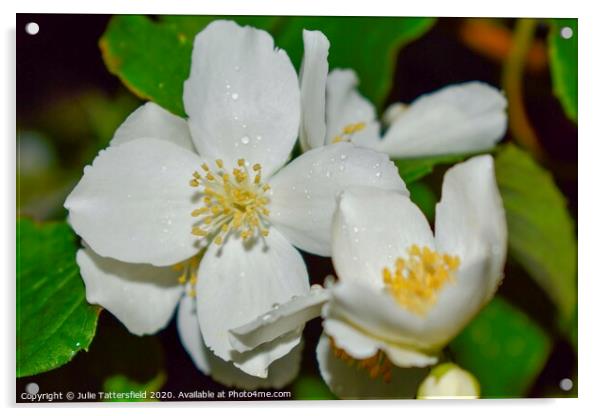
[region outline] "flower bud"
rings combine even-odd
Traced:
[[[426,378],[421,384],[418,390],[417,399],[472,399],[479,398],[480,394],[480,386],[478,380],[469,372],[450,362],[435,366]]]

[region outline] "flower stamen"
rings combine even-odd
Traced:
[[[213,236],[213,242],[218,245],[222,244],[231,232],[237,233],[244,241],[257,237],[267,237],[269,233],[268,226],[269,211],[266,207],[269,203],[268,193],[270,189],[269,185],[262,182],[262,167],[259,163],[252,165],[252,172],[248,168],[248,163],[243,159],[238,159],[230,174],[224,170],[224,162],[219,159],[215,161],[216,170],[214,172],[205,162],[201,166],[203,173],[195,171],[189,185],[194,187],[203,186],[203,206],[192,211],[191,216],[199,218],[199,222],[192,228],[192,234],[203,238]]]
[[[358,360],[349,355],[346,351],[341,348],[337,347],[333,339],[329,338],[330,347],[336,358],[340,359],[348,365],[351,366],[355,365],[359,369],[367,371],[371,379],[376,379],[382,376],[385,383],[390,383],[392,378],[392,371],[393,365],[384,352],[380,350],[372,356],[365,359]]]
[[[358,132],[363,130],[367,126],[363,121],[358,123],[352,123],[344,126],[341,132],[333,138],[332,143],[336,143],[345,141],[346,142],[350,142],[353,135]]]
[[[460,264],[460,257],[447,254],[441,254],[425,246],[421,248],[413,244],[408,250],[408,258],[397,258],[393,271],[386,267],[382,271],[383,280],[387,290],[402,307],[418,315],[424,315],[435,303],[439,292],[444,285],[455,280],[455,274]]]
[[[196,291],[195,289],[198,277],[197,277],[199,265],[203,254],[202,252],[188,259],[174,265],[171,267],[175,271],[180,272],[178,279],[178,283],[182,285],[189,284],[190,288],[191,288],[188,293],[188,296],[192,297],[196,297]]]

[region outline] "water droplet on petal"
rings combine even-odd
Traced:
[[[272,305],[272,309],[275,310],[279,309],[280,305],[279,303],[275,303],[273,304]]]
[[[344,154],[341,154],[340,157],[341,160],[344,160],[348,157]]]
[[[238,71],[236,72],[240,71],[240,66],[235,66],[234,70],[235,68],[235,71]]]
[[[269,313],[266,314],[262,316],[262,320],[266,322],[271,321],[273,317],[273,315]]]
[[[248,136],[243,136],[241,139],[241,143],[246,145],[247,144],[251,141],[250,140]]]
[[[344,165],[340,165],[339,168],[339,169],[342,173],[345,169],[345,166]]]
[[[356,234],[357,233],[359,232],[359,228],[355,226],[354,228],[353,226],[353,230]]]
[[[256,135],[256,140],[259,141],[263,140],[262,139],[262,136],[258,135],[257,137]]]
[[[233,93],[232,92],[231,97],[233,100],[237,100],[239,98],[239,94],[237,93]]]
[[[380,178],[382,174],[381,172],[376,172],[375,176],[378,178]]]

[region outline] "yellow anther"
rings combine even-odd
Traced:
[[[223,169],[224,163],[223,165],[223,160],[219,159],[216,160],[216,165],[219,169]]]
[[[358,132],[364,129],[366,125],[362,122],[353,124],[346,125],[343,129],[343,133],[346,135],[350,135]]]
[[[201,184],[200,183],[197,179],[192,179],[189,181],[189,185],[193,187],[197,187]]]
[[[258,171],[262,169],[261,164],[258,163],[253,165],[253,169],[254,171]]]
[[[207,173],[206,178],[208,181],[212,181],[216,179],[215,178],[213,174],[209,173]]]
[[[351,141],[351,136],[354,134],[359,132],[365,128],[366,124],[363,122],[356,123],[352,123],[347,125],[343,127],[342,131],[334,137],[332,139],[332,143],[347,142]]]
[[[242,167],[245,166],[245,159],[238,159],[237,163],[238,165],[238,166]]]
[[[195,296],[196,294],[194,287],[197,281],[197,275],[199,266],[203,253],[202,251],[196,255],[182,262],[176,264],[172,266],[172,269],[181,273],[178,277],[178,283],[183,285],[188,283],[188,284],[191,289],[189,293],[190,296]]]
[[[427,247],[421,247],[413,245],[407,250],[408,258],[398,258],[395,262],[394,271],[386,267],[382,270],[383,281],[387,290],[401,306],[410,311],[419,315],[424,315],[433,305],[437,301],[438,292],[449,282],[453,282],[455,278],[455,273],[459,267],[460,263],[459,257],[446,254],[441,254]]]
[[[349,140],[344,138],[344,137],[337,135],[337,137],[336,135],[332,141],[333,143],[337,143],[345,141],[349,141]]]
[[[198,227],[193,227],[192,232],[193,235],[200,236],[206,236],[207,234],[207,232]]]
[[[261,175],[259,174],[258,173],[255,177],[254,182],[255,184],[259,184],[261,181]]]
[[[218,245],[221,245],[223,242],[223,237],[221,235],[217,235],[214,240],[214,243]]]
[[[201,178],[201,176],[198,171],[196,171],[193,173],[193,177],[198,180],[202,179]]]
[[[210,170],[209,166],[205,163],[204,162],[201,166],[204,171],[208,172]]]

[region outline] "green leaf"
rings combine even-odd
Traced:
[[[576,122],[578,110],[578,77],[577,73],[578,51],[578,28],[577,19],[551,19],[548,43],[553,90],[563,106],[565,112],[570,119]],[[561,35],[563,28],[569,28],[572,35],[568,40]]]
[[[474,374],[481,384],[481,398],[504,398],[521,397],[526,393],[546,362],[551,349],[551,342],[546,333],[525,314],[497,296],[450,344],[450,348],[454,362]]]
[[[236,22],[242,26],[251,26],[257,28],[266,30],[270,32],[274,31],[285,17],[277,16],[222,16],[200,15],[165,15],[159,17],[159,21],[172,27],[173,29],[185,34],[192,39],[210,23],[215,20],[231,20]]]
[[[423,182],[412,182],[407,185],[411,200],[417,205],[427,218],[429,221],[433,221],[435,217],[435,209],[437,201],[437,197],[431,188]]]
[[[352,68],[358,73],[360,91],[369,99],[378,106],[382,105],[390,91],[392,84],[397,54],[402,47],[421,36],[430,29],[435,22],[435,18],[417,17],[312,17],[294,16],[281,23],[274,32],[277,45],[286,51],[295,65],[299,68],[303,54],[302,29],[323,31],[330,42],[329,59],[329,68]]]
[[[555,184],[550,173],[536,163],[529,154],[512,145],[506,145],[496,156],[496,176],[506,212],[509,236],[509,249],[511,256],[519,262],[547,293],[551,300],[557,305],[563,323],[568,324],[571,320],[576,308],[576,239],[573,221],[568,211],[566,200]]]
[[[396,159],[394,162],[398,169],[400,175],[405,182],[407,184],[411,183],[432,172],[436,165],[443,164],[452,164],[460,161],[469,156],[461,153],[455,155],[448,155],[434,156],[422,158]]]
[[[107,378],[103,384],[103,391],[106,392],[116,393],[116,397],[110,397],[104,401],[118,402],[159,401],[150,397],[150,392],[158,392],[165,383],[166,377],[165,372],[159,372],[156,376],[149,380],[142,383],[120,374]]]
[[[41,225],[27,219],[19,219],[17,223],[17,348],[16,352],[17,377],[21,377],[41,373],[58,367],[70,361],[79,350],[87,350],[95,334],[97,321],[100,309],[90,305],[86,302],[84,285],[75,260],[76,244],[74,235],[66,223],[52,223]]]
[[[322,379],[317,376],[307,375],[303,375],[298,377],[292,386],[293,396],[295,400],[336,400],[336,398]]]
[[[192,38],[170,26],[155,22],[144,16],[120,15],[112,18],[106,31],[101,38],[99,43],[104,61],[109,71],[119,77],[122,82],[135,94],[142,99],[153,101],[164,108],[179,116],[185,116],[182,99],[184,80],[188,78],[190,67],[192,47]]]

